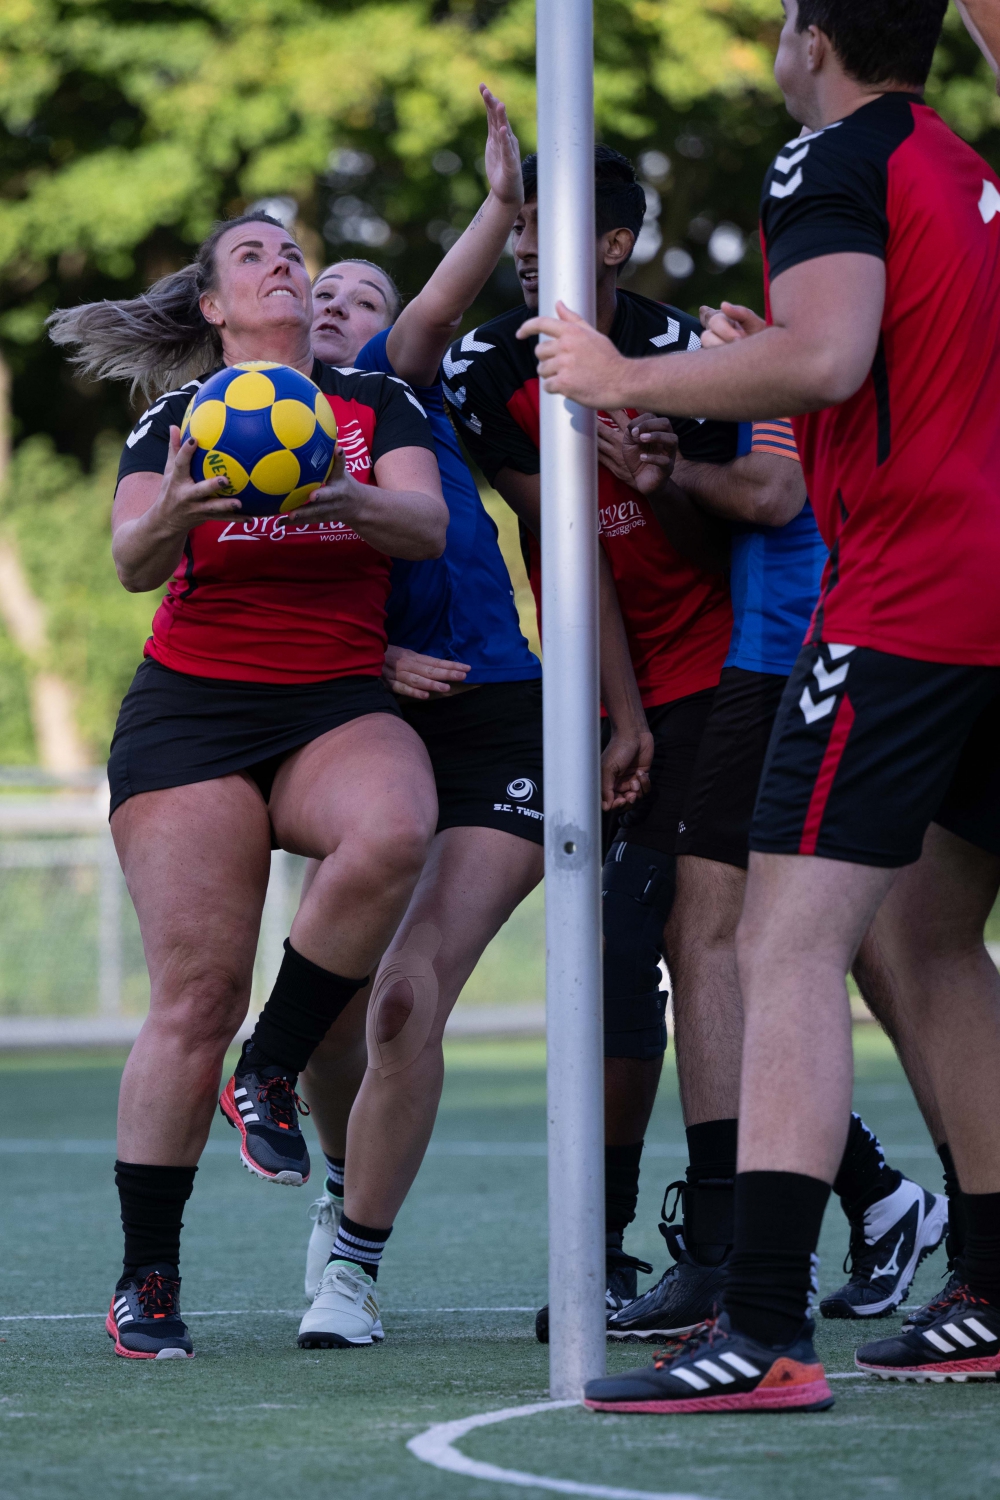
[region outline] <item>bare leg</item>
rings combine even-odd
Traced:
[[[342,1159],[346,1157],[347,1130],[351,1109],[367,1070],[366,1016],[371,990],[370,982],[354,998],[342,1013],[312,1055],[306,1069],[299,1077],[298,1091],[308,1102],[323,1152],[330,1158]]]
[[[744,908],[737,935],[737,950],[746,1024],[740,1098],[739,1171],[791,1172],[832,1183],[842,1159],[849,1124],[853,1070],[850,1012],[845,977],[864,934],[898,872],[816,857],[752,853]]]
[[[673,992],[675,1044],[682,1109],[686,1126],[738,1116],[743,1032],[743,1008],[736,958],[735,936],[743,904],[746,876],[738,867],[694,856],[681,856],[677,862],[677,893],[665,935]]]
[[[851,971],[868,1007],[892,1042],[909,1081],[935,1147],[939,1147],[946,1139],[944,1125],[936,1100],[930,1071],[926,1065],[915,1032],[915,1017],[907,1005],[898,973],[889,963],[881,935],[886,920],[883,914],[885,903],[863,939]]]
[[[247,1013],[259,924],[270,863],[270,833],[265,806],[257,788],[240,775],[220,780],[136,795],[118,807],[111,820],[112,832],[139,919],[151,982],[150,1011],[126,1064],[120,1091],[118,1151],[120,1160],[153,1165],[193,1165],[200,1157],[215,1112],[224,1053]]]
[[[604,1065],[605,1145],[610,1146],[630,1145],[643,1139],[654,1105],[663,1063],[663,1057],[647,1060],[632,1058],[605,1057]]]
[[[924,1060],[963,1191],[976,1194],[1000,1192],[1000,1113],[995,1106],[1000,1090],[1000,977],[985,948],[982,932],[1000,885],[1000,860],[932,823],[925,838],[921,861],[903,871],[884,904],[877,920],[879,945],[895,978],[919,1052]]]
[[[437,835],[406,916],[386,953],[386,962],[405,945],[413,927],[424,922],[437,928],[443,939],[433,961],[439,988],[437,1010],[425,1046],[409,1065],[385,1077],[371,1066],[366,1073],[349,1121],[344,1209],[351,1220],[370,1226],[391,1226],[421,1164],[433,1127],[443,1079],[442,1038],[446,1019],[487,943],[542,877],[543,853],[539,846],[496,829],[452,828]],[[380,1042],[387,1042],[402,1030],[413,1007],[413,992],[404,979],[387,990],[380,1008]]]

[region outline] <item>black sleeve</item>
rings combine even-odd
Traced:
[[[738,456],[739,423],[709,419],[699,422],[692,419],[672,418],[672,424],[678,436],[678,449],[680,456],[689,461],[716,464],[727,464]]]
[[[444,362],[444,394],[449,403],[461,438],[492,486],[499,471],[506,467],[531,476],[540,472],[539,452],[533,441],[517,422],[508,408],[503,391],[519,389],[521,383],[516,373],[508,368],[502,349],[496,347],[469,360],[456,340]]]
[[[373,466],[382,456],[398,449],[408,447],[422,447],[437,455],[429,420],[423,407],[407,383],[400,378],[383,375],[371,375],[368,380],[379,380],[382,389],[374,404],[375,424],[371,448],[371,458]]]
[[[139,472],[164,473],[169,452],[169,432],[171,425],[180,427],[189,404],[201,382],[193,381],[187,386],[158,398],[137,421],[124,446],[119,465],[117,484],[128,475]]]
[[[888,230],[886,211],[886,154],[878,137],[873,138],[844,122],[813,137],[789,143],[774,161],[764,181],[761,211],[762,229],[771,281],[794,265],[829,254],[855,252],[885,259]]]

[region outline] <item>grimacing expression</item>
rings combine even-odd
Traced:
[[[339,262],[321,272],[313,287],[313,317],[311,339],[314,352],[323,362],[336,366],[351,365],[367,341],[391,324],[393,300],[390,287],[376,269],[364,264]]]
[[[216,286],[200,298],[203,315],[216,326],[235,334],[273,328],[299,327],[307,331],[312,315],[312,297],[309,277],[302,250],[284,229],[260,221],[238,226],[222,236],[215,250]]]

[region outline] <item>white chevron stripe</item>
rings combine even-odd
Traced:
[[[680,334],[680,324],[678,320],[668,317],[666,331],[650,338],[649,342],[655,347],[662,348],[678,341]]]
[[[794,193],[803,181],[802,170],[800,166],[792,177],[785,185],[773,180],[770,187],[770,196],[780,199],[784,199]]]

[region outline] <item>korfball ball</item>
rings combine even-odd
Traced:
[[[292,368],[277,363],[251,362],[235,364],[209,378],[190,401],[181,428],[182,441],[191,436],[199,444],[191,462],[191,475],[197,482],[224,475],[227,483],[221,494],[238,497],[244,514],[258,516],[289,512],[303,505],[331,473],[336,447],[336,422],[329,400],[309,378]]]

